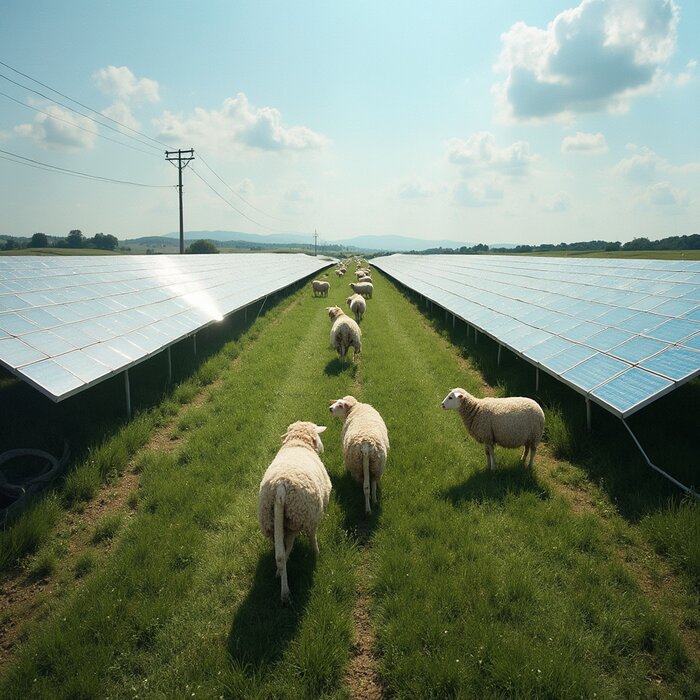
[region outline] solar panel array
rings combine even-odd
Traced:
[[[217,320],[328,266],[330,262],[301,254],[224,254],[220,255],[63,257],[13,256],[0,258],[0,363],[54,400],[61,400],[137,363]]]
[[[537,257],[533,256],[395,255],[372,260],[376,267],[473,326],[620,417],[626,417],[700,373],[700,261],[686,261]]]

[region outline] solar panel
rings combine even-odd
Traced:
[[[0,258],[0,363],[54,400],[58,401],[134,364],[227,315],[328,266],[329,261],[301,254],[225,254],[204,256],[14,257]]]
[[[371,262],[396,280],[432,300],[615,414],[624,418],[691,378],[700,375],[700,261],[675,261],[623,259],[580,259],[525,256],[481,256],[453,255],[415,256],[398,254],[375,259]]]

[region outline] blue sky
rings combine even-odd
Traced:
[[[221,229],[258,233],[318,231],[325,241],[365,234],[393,234],[476,243],[545,243],[597,239],[626,241],[638,236],[654,238],[700,232],[700,94],[698,70],[700,3],[693,0],[631,0],[444,2],[125,2],[4,0],[0,28],[0,134],[0,234],[29,235],[37,231],[63,236],[76,227],[85,234],[110,233],[121,239],[177,231],[176,169],[163,158],[165,147],[195,149],[196,157],[184,174],[186,230]],[[67,108],[93,114],[33,81],[38,81],[112,119],[112,130]],[[45,171],[37,163],[140,185],[124,185]]]

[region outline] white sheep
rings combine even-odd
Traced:
[[[477,399],[462,388],[455,388],[446,396],[441,405],[444,410],[454,409],[458,411],[469,434],[478,442],[485,445],[487,465],[492,470],[496,469],[494,445],[498,445],[508,448],[524,447],[520,462],[524,463],[529,454],[529,468],[533,467],[537,446],[543,437],[545,416],[543,410],[534,400],[524,397],[490,398]]]
[[[359,278],[369,274],[369,270],[362,268],[357,268],[355,274],[356,277],[359,281]]]
[[[319,436],[327,428],[310,422],[298,421],[288,426],[286,433],[282,437],[282,446],[266,471],[260,484],[258,500],[258,519],[261,532],[274,542],[277,575],[281,577],[281,600],[284,605],[289,601],[290,592],[288,584],[286,563],[298,534],[303,531],[308,537],[315,553],[318,554],[317,530],[328,504],[332,486],[328,473],[318,455],[323,453],[323,445]]]
[[[340,278],[342,278],[344,275],[346,271],[344,269],[340,268],[335,270],[335,274]]]
[[[370,275],[364,275],[357,280],[358,283],[365,283],[367,282],[372,283],[372,279]]]
[[[372,298],[373,290],[373,284],[369,282],[363,283],[349,283],[349,285],[353,291],[353,292],[361,295],[367,298]]]
[[[356,322],[344,313],[340,307],[336,306],[326,308],[332,323],[330,334],[330,344],[339,354],[341,361],[345,358],[346,353],[352,345],[355,356],[361,353],[361,331]]]
[[[341,399],[333,401],[329,409],[331,413],[344,419],[342,437],[345,468],[357,482],[362,483],[365,500],[365,513],[371,514],[370,491],[372,503],[377,504],[377,485],[383,474],[390,447],[387,428],[379,412],[369,404],[360,402],[352,396],[346,396]]]
[[[327,296],[330,288],[330,283],[327,281],[313,280],[312,285],[313,295],[316,296],[318,292],[322,296]]]
[[[354,294],[347,298],[346,302],[355,316],[355,320],[359,323],[362,319],[363,315],[366,310],[366,301],[360,294]]]

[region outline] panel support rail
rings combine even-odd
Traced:
[[[692,488],[686,486],[674,478],[654,464],[651,461],[642,447],[639,441],[625,420],[621,419],[622,422],[633,439],[648,465],[662,475],[687,494],[693,496],[696,500],[700,500],[700,494]]]

